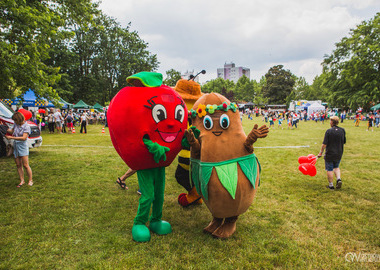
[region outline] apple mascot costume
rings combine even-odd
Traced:
[[[138,181],[142,194],[139,201],[139,205],[132,229],[133,240],[140,242],[146,242],[150,240],[150,231],[160,235],[172,233],[171,225],[167,222],[162,220],[162,211],[164,199],[165,177],[165,167],[170,165],[181,149],[181,144],[187,125],[187,108],[182,98],[171,88],[162,84],[162,74],[149,72],[141,72],[127,78],[127,82],[134,86],[122,88],[111,101],[107,116],[111,139],[114,146],[119,155],[130,168],[137,171]],[[152,207],[151,217],[148,216]],[[149,221],[149,228],[145,225]]]
[[[198,193],[202,196],[203,200],[212,214],[213,219],[208,226],[204,228],[204,232],[211,234],[217,238],[228,238],[235,232],[237,218],[248,209],[252,203],[259,184],[260,166],[257,158],[254,153],[253,144],[257,139],[266,137],[268,133],[268,127],[255,125],[247,137],[243,129],[237,105],[218,93],[209,93],[199,98],[190,111],[193,127],[186,131],[186,137],[191,147],[191,176]]]

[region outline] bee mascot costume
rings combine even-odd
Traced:
[[[172,229],[170,224],[162,219],[162,211],[164,199],[165,177],[165,168],[171,164],[181,149],[181,144],[187,125],[187,119],[188,111],[182,98],[171,88],[162,84],[162,74],[147,72],[142,72],[127,78],[127,82],[133,85],[133,87],[126,87],[120,90],[111,102],[107,115],[111,139],[116,151],[130,168],[137,171],[139,187],[142,193],[132,229],[132,239],[138,242],[146,242],[150,240],[150,231],[160,235],[171,233]],[[149,227],[145,226],[149,219]],[[151,207],[152,212],[149,218]]]
[[[217,238],[228,238],[235,232],[237,218],[248,209],[252,203],[259,184],[260,170],[260,165],[254,153],[253,144],[258,138],[266,137],[269,129],[264,125],[259,128],[256,124],[248,136],[244,133],[237,106],[222,95],[215,93],[205,94],[197,100],[190,112],[193,127],[184,133],[191,147],[191,176],[197,191],[202,197],[212,215],[213,219],[208,226],[204,228],[204,232],[211,234]]]
[[[190,160],[190,145],[184,142],[183,147],[178,156],[178,165],[175,173],[175,177],[177,181],[182,187],[186,189],[187,193],[181,193],[178,198],[178,202],[181,206],[186,207],[197,204],[202,204],[202,200],[190,178],[189,172]],[[182,78],[181,80],[177,81],[176,85],[174,89],[184,100],[186,104],[187,108],[192,108],[195,102],[202,96],[200,84],[191,79],[187,80]],[[188,129],[191,125],[191,118],[188,118]]]

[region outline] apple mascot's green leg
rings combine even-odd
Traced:
[[[168,222],[161,220],[164,199],[165,181],[165,167],[159,167],[150,169],[140,170],[137,171],[139,186],[142,194],[139,201],[139,205],[136,217],[135,216],[132,232],[133,239],[138,242],[145,242],[150,240],[150,229],[157,234],[162,235],[168,234],[172,232],[171,226]],[[157,143],[153,143],[151,140],[144,138],[143,141],[150,153],[154,154],[154,159],[157,163],[161,160],[166,161],[166,152],[171,150],[167,147],[162,146]],[[146,225],[148,219],[151,206],[152,204],[152,213],[149,221],[150,221],[149,230]]]
[[[150,231],[160,235],[168,234],[172,232],[171,224],[162,219],[165,184],[165,167],[170,165],[181,149],[181,143],[187,124],[187,108],[181,97],[170,87],[162,85],[162,75],[157,73],[143,72],[127,78],[128,82],[135,86],[123,88],[114,98],[111,102],[107,116],[109,121],[110,132],[111,138],[116,150],[129,167],[137,171],[139,186],[142,194],[140,198],[137,212],[132,229],[132,239],[138,242],[147,242],[151,239]],[[152,213],[149,218],[149,213],[152,208]],[[145,225],[149,222],[149,227]]]

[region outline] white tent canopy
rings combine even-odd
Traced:
[[[322,105],[318,103],[313,103],[309,106],[308,107],[307,112],[309,117],[312,113],[323,111],[325,110],[325,106]]]

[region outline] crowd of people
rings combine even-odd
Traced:
[[[326,168],[329,184],[328,188],[334,189],[332,182],[334,173],[337,179],[336,188],[340,188],[342,184],[340,176],[339,165],[343,150],[343,145],[345,142],[345,130],[338,127],[339,120],[342,124],[345,120],[353,120],[356,127],[359,127],[361,121],[367,121],[367,131],[380,126],[380,111],[364,113],[361,111],[343,111],[339,112],[330,110],[318,111],[309,114],[305,111],[295,111],[254,109],[254,110],[247,109],[240,111],[241,120],[246,115],[248,119],[253,120],[253,114],[257,117],[261,117],[263,122],[269,123],[269,128],[274,128],[276,120],[278,123],[278,128],[283,128],[283,122],[287,123],[287,128],[290,129],[298,128],[299,121],[313,121],[324,124],[325,120],[330,119],[331,130],[327,132],[318,157],[322,156],[324,149],[330,153],[335,152],[340,154],[330,160],[326,160]],[[45,130],[47,126],[50,133],[68,133],[73,133],[75,126],[80,126],[80,133],[87,133],[87,124],[102,124],[107,126],[106,112],[98,112],[87,110],[74,111],[73,109],[65,110],[51,108],[47,111],[41,111],[34,114],[30,120],[35,122],[40,128],[40,130]],[[12,117],[15,123],[15,127],[4,132],[12,135],[6,135],[5,138],[15,140],[14,151],[15,160],[20,180],[18,187],[24,186],[24,169],[27,171],[29,187],[33,185],[32,171],[30,167],[28,158],[29,150],[26,139],[30,133],[30,128],[26,123],[24,116],[17,111]],[[123,176],[118,178],[117,183],[124,189],[128,189],[125,183],[126,178],[134,174],[136,171],[129,170]],[[139,189],[137,194],[141,194]],[[337,145],[336,141],[340,142]]]
[[[374,112],[363,113],[360,109],[354,113],[352,110],[337,111],[329,110],[316,111],[309,114],[305,111],[268,110],[257,108],[259,109],[247,109],[239,111],[242,119],[244,115],[249,119],[253,121],[253,116],[262,117],[262,121],[269,124],[269,128],[274,128],[277,121],[277,128],[297,129],[300,121],[313,121],[324,124],[326,120],[330,119],[333,115],[339,117],[341,124],[346,120],[353,120],[356,127],[359,127],[361,122],[367,122],[367,130],[373,130],[373,127],[380,127],[380,111],[378,110]],[[100,124],[107,125],[106,120],[106,112],[101,112],[86,110],[63,110],[51,108],[45,113],[38,113],[34,114],[31,120],[38,124],[41,130],[43,130],[47,127],[50,133],[58,132],[56,133],[72,133],[75,126],[80,127],[80,133],[87,133],[87,124]]]
[[[331,110],[322,110],[313,112],[309,114],[305,111],[291,111],[281,110],[248,109],[240,111],[241,120],[245,114],[248,119],[252,120],[254,115],[257,117],[262,117],[262,121],[268,123],[270,128],[275,128],[275,124],[276,120],[278,123],[277,127],[283,129],[284,127],[283,123],[285,122],[288,129],[293,129],[298,128],[299,121],[313,121],[324,124],[326,120],[327,120],[334,116],[338,117],[338,118],[342,124],[346,120],[353,120],[356,127],[359,127],[360,122],[367,122],[367,131],[371,129],[373,132],[373,127],[380,127],[380,112],[379,110],[372,112],[363,113],[360,109],[354,113],[352,110],[347,111],[345,110],[340,112]]]
[[[106,113],[87,110],[63,110],[51,108],[43,113],[38,113],[34,114],[31,120],[35,122],[39,126],[40,130],[45,130],[47,126],[49,133],[55,133],[56,130],[58,134],[64,133],[72,133],[76,126],[80,127],[80,133],[87,133],[87,124],[101,124],[106,125]]]

